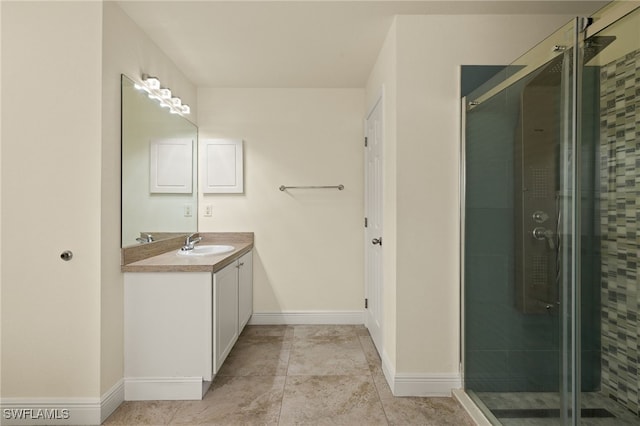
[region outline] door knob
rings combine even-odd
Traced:
[[[60,254],[60,258],[65,261],[70,261],[73,257],[73,253],[69,250],[65,250]]]
[[[382,239],[381,237],[379,238],[375,238],[371,240],[373,241],[371,241],[373,245],[380,245],[381,247],[382,243]]]

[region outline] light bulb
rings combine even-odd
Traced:
[[[159,90],[160,96],[161,98],[166,99],[171,99],[171,90],[166,88],[163,88]]]
[[[151,89],[156,90],[160,89],[160,81],[157,77],[145,76],[147,77],[143,77],[143,80],[147,86]]]

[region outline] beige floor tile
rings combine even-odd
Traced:
[[[357,326],[356,327],[356,334],[359,336],[369,336],[370,338],[370,334],[367,328],[363,325],[359,325]]]
[[[294,340],[321,337],[348,336],[357,336],[359,330],[363,328],[362,326],[352,325],[298,325],[294,327]]]
[[[265,337],[282,337],[285,341],[293,339],[294,326],[286,325],[247,325],[241,334],[240,339],[256,337],[260,336]]]
[[[277,425],[285,380],[285,376],[263,377],[253,376],[251,377],[217,377],[202,401],[186,401],[181,403],[170,424],[195,425]]]
[[[125,402],[106,420],[105,425],[162,425],[166,424],[251,425],[331,424],[336,425],[446,425],[464,426],[474,424],[453,398],[394,398],[382,374],[380,358],[366,328],[362,326],[336,325],[331,326],[247,326],[221,369],[210,390],[202,401],[153,401]]]
[[[380,397],[385,413],[390,425],[397,425],[408,426],[412,425],[439,426],[472,426],[475,424],[465,411],[453,397],[394,397],[384,377],[374,376],[374,381]]]
[[[382,376],[383,374],[381,359],[370,336],[367,334],[366,336],[358,335],[360,342],[371,373],[371,374],[375,375]]]
[[[238,342],[228,356],[218,374],[218,376],[282,376],[286,375],[290,352],[289,348],[283,349],[283,347],[290,347],[290,342],[283,345],[283,342]]]
[[[287,376],[280,417],[280,425],[308,424],[319,425],[386,425],[387,422],[371,376]]]
[[[371,374],[365,355],[357,335],[350,336],[339,335],[330,337],[316,337],[294,340],[289,360],[287,375],[360,375]]]
[[[167,425],[171,420],[178,409],[180,402],[176,401],[127,401],[120,405],[116,411],[105,420],[104,425]]]

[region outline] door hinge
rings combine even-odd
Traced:
[[[366,216],[364,219],[364,226],[365,228],[368,227],[368,219]]]
[[[364,138],[365,142],[364,144],[366,148],[368,145],[368,138],[366,137]]]
[[[368,309],[368,300],[369,299],[365,298],[365,309]]]

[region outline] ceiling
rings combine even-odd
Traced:
[[[223,1],[117,1],[121,7],[177,65],[197,87],[289,88],[339,88],[364,87],[394,16],[398,14],[575,14],[589,15],[604,3],[597,1],[543,1],[509,0],[487,1],[480,0],[418,1],[270,1]]]

